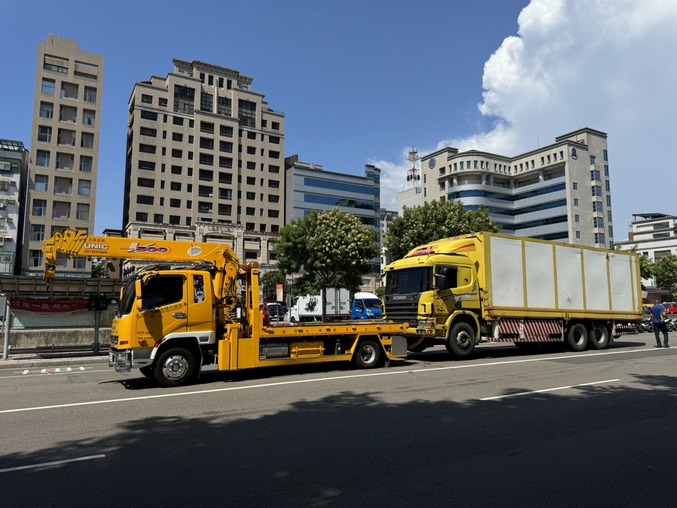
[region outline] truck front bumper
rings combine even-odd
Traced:
[[[109,352],[109,357],[108,361],[109,367],[114,367],[116,372],[129,372],[134,368],[139,368],[150,365],[152,363],[151,354],[153,352],[153,348],[147,348],[119,350],[112,348]]]

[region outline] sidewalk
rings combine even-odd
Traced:
[[[33,367],[46,367],[67,365],[103,364],[108,362],[108,355],[107,350],[96,355],[91,351],[75,351],[53,352],[35,351],[37,352],[26,352],[10,354],[8,359],[0,359],[0,370]]]

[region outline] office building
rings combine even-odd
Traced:
[[[25,192],[29,167],[29,154],[22,142],[0,139],[0,274],[15,275],[20,274],[20,265],[21,256],[20,247],[22,242],[25,205]]]
[[[613,230],[607,133],[585,128],[556,137],[553,144],[513,157],[473,150],[462,152],[449,147],[421,157],[421,183],[403,192],[400,197],[400,206],[419,206],[437,199],[462,202],[467,209],[474,210],[486,206],[492,219],[501,226],[501,233],[599,247],[610,247],[613,243]]]
[[[296,154],[285,159],[285,224],[289,224],[291,221],[301,219],[314,211],[320,213],[337,208],[343,212],[357,216],[363,225],[373,228],[380,253],[380,169],[372,165],[365,165],[364,176],[325,171],[320,164],[301,162]],[[364,280],[363,289],[373,291],[378,285],[378,274],[380,274],[380,260],[374,259],[372,265],[372,275]]]
[[[251,89],[253,79],[234,70],[202,62],[175,59],[173,72],[164,77],[153,76],[149,80],[136,83],[130,96],[123,218],[124,236],[145,238],[188,239],[229,243],[242,260],[267,259],[275,237],[284,223],[284,114],[270,108],[263,95]]]
[[[643,213],[634,215],[627,241],[615,242],[615,246],[621,250],[628,251],[633,250],[637,253],[646,256],[651,262],[656,262],[669,255],[677,255],[677,216],[660,213]],[[650,295],[649,302],[659,301],[669,296],[668,292],[659,290],[656,286],[655,278],[642,280]]]
[[[94,232],[95,200],[97,182],[104,68],[104,60],[102,56],[80,50],[76,41],[49,35],[47,42],[40,43],[39,47],[31,145],[31,168],[28,185],[28,213],[26,219],[27,236],[23,251],[22,272],[28,275],[42,275],[43,266],[42,241],[56,232],[67,228]],[[84,258],[69,259],[60,256],[58,263],[57,277],[90,277],[92,262]]]

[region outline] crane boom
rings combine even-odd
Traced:
[[[50,281],[54,279],[57,255],[62,254],[73,257],[127,259],[173,263],[183,262],[212,264],[217,270],[217,277],[222,276],[223,280],[215,287],[221,287],[224,294],[235,294],[236,282],[240,267],[239,261],[230,245],[213,243],[155,240],[128,238],[89,236],[85,231],[65,230],[54,234],[52,238],[44,241],[43,251],[45,258],[44,280]]]

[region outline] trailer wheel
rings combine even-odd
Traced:
[[[572,351],[581,351],[586,349],[588,342],[588,335],[586,327],[582,323],[577,323],[572,325],[569,329],[567,336],[567,343],[569,347]]]
[[[181,348],[171,348],[160,355],[155,364],[155,378],[162,386],[169,387],[181,385],[189,383],[193,378],[195,374],[195,358],[188,350]]]
[[[358,345],[355,356],[355,362],[358,368],[364,369],[375,368],[380,364],[382,352],[380,346],[377,342],[370,340],[364,340]]]
[[[473,352],[476,341],[476,336],[474,328],[469,324],[465,322],[458,322],[453,326],[445,343],[445,345],[449,353],[459,358],[463,358],[467,357]]]
[[[610,333],[609,329],[605,324],[601,323],[595,323],[591,328],[591,332],[589,337],[589,341],[591,345],[594,349],[599,350],[607,349],[610,344]]]

